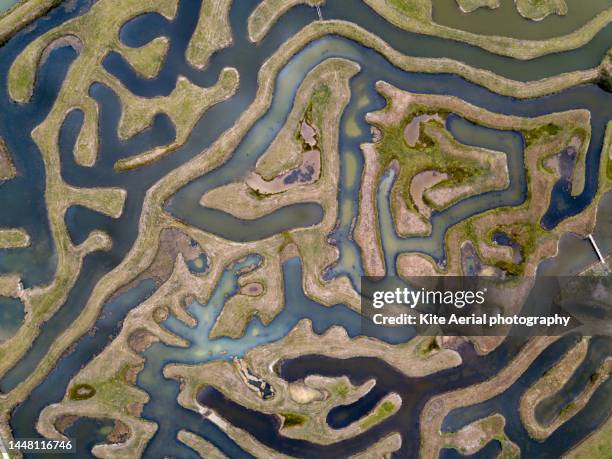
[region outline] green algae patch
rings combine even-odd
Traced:
[[[420,357],[426,357],[433,352],[440,350],[440,347],[435,336],[425,340],[419,345],[418,349]]]
[[[289,412],[284,412],[279,414],[283,419],[283,427],[293,427],[302,425],[306,422],[307,418],[306,416],[297,413]]]
[[[332,392],[342,398],[346,398],[349,395],[350,389],[346,383],[342,381],[341,381],[334,385],[330,388]]]
[[[93,386],[86,384],[77,384],[70,388],[69,393],[69,398],[72,400],[86,400],[92,398],[96,394],[96,390]]]
[[[379,407],[377,407],[373,414],[369,415],[361,424],[361,428],[365,430],[371,427],[392,414],[396,410],[396,405],[391,401],[387,400],[382,403]]]
[[[523,130],[523,136],[525,141],[525,145],[528,146],[553,137],[557,135],[562,129],[561,127],[553,123],[547,123],[536,128],[532,129]]]

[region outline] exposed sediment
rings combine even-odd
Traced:
[[[0,136],[0,182],[14,178],[16,175],[16,170],[11,159],[11,157],[7,147],[3,139]]]

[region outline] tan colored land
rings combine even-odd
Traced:
[[[399,0],[364,0],[372,9],[394,25],[409,31],[456,40],[480,47],[494,53],[518,59],[531,59],[548,54],[578,48],[586,44],[603,28],[612,20],[612,7],[604,10],[578,29],[566,35],[543,40],[523,40],[514,38],[498,36],[484,36],[448,27],[434,23],[432,19],[432,6],[430,0],[418,0],[411,2],[407,2]],[[544,6],[534,7],[530,0],[517,0],[517,6],[522,15],[526,16],[531,15],[535,19],[541,19],[545,11],[552,12],[554,7],[556,11],[562,11],[561,0],[547,0]]]
[[[404,55],[394,49],[378,36],[350,22],[337,20],[327,20],[325,21],[316,21],[303,28],[300,32],[292,37],[286,46],[297,46],[301,49],[305,44],[327,35],[338,35],[355,41],[375,50],[381,54],[394,65],[402,70],[427,73],[453,73],[487,88],[499,94],[520,98],[534,97],[554,92],[583,83],[596,81],[600,75],[600,71],[607,61],[605,57],[599,67],[590,70],[576,71],[529,82],[521,82],[502,77],[490,71],[474,68],[460,62],[449,59],[419,58]]]
[[[227,300],[210,333],[210,339],[225,336],[236,339],[242,336],[249,322],[256,316],[261,320],[262,324],[267,325],[280,313],[285,305],[284,300],[285,295],[282,272],[282,260],[279,252],[270,251],[264,259],[261,265],[255,269],[239,277],[238,281],[242,288],[240,292],[232,296]],[[259,285],[262,291],[260,294],[255,295],[242,291],[249,285]]]
[[[156,320],[168,313],[159,306],[166,306],[180,319],[193,325],[193,320],[183,308],[185,300],[191,295],[205,303],[225,267],[251,253],[277,254],[288,253],[299,254],[304,266],[303,289],[308,296],[324,304],[345,303],[358,310],[359,299],[347,278],[338,278],[329,283],[322,280],[321,271],[338,257],[338,252],[326,239],[324,230],[335,225],[335,212],[328,212],[321,227],[299,229],[248,244],[240,244],[218,238],[186,226],[167,215],[163,210],[163,204],[183,185],[223,164],[231,155],[246,133],[270,106],[276,76],[294,54],[316,38],[333,33],[360,40],[380,50],[398,65],[435,72],[456,72],[470,79],[481,80],[491,87],[522,97],[543,93],[593,79],[593,70],[527,84],[496,78],[487,72],[478,71],[456,62],[423,59],[417,60],[403,57],[371,34],[348,23],[330,21],[311,24],[287,41],[262,67],[259,74],[259,87],[253,103],[242,113],[237,122],[207,149],[163,178],[148,191],[144,204],[137,241],[120,265],[100,280],[76,321],[55,340],[37,367],[17,388],[0,398],[0,412],[4,414],[0,430],[8,439],[7,414],[20,402],[25,399],[48,373],[63,354],[80,336],[93,326],[105,301],[149,267],[155,258],[162,230],[168,228],[184,231],[194,238],[210,256],[210,268],[204,276],[190,275],[179,255],[174,274],[125,322],[119,337],[101,354],[78,374],[72,382],[82,382],[100,388],[95,397],[107,418],[124,417],[133,437],[125,444],[99,447],[95,452],[115,457],[127,457],[141,446],[141,442],[151,431],[137,419],[140,402],[146,395],[133,387],[132,382],[142,358],[128,346],[130,336],[141,328],[153,330],[158,338],[175,345],[186,345],[158,326]],[[54,240],[59,248],[58,277],[51,287],[40,293],[45,302],[33,315],[50,316],[72,286],[82,258],[91,250],[107,247],[111,241],[97,232],[83,245],[72,248],[63,223],[63,213],[67,204],[76,201],[99,206],[100,196],[113,205],[104,207],[113,216],[121,212],[122,195],[120,190],[80,190],[68,188],[61,180],[59,173],[59,157],[56,150],[57,132],[68,107],[61,104],[52,109],[52,116],[34,133],[43,153],[47,178],[47,200]],[[29,326],[29,330],[12,343],[16,357],[2,349],[0,372],[4,373],[29,345],[36,333],[36,326]],[[68,414],[76,408],[93,415],[97,413],[70,405],[74,400],[64,400],[53,408],[53,415]],[[223,428],[233,437],[240,436],[239,445],[255,441],[245,433],[228,425]],[[15,94],[28,98],[30,81],[17,79]],[[173,14],[175,4],[166,3],[154,6],[160,12]],[[130,394],[129,409],[127,416],[124,394]],[[124,362],[132,365],[124,375],[121,366]],[[260,446],[252,446],[265,456],[267,451]],[[92,9],[109,2],[104,0],[97,3]],[[84,45],[80,59],[86,51]],[[79,99],[77,105],[86,103]],[[50,422],[42,417],[40,422]]]
[[[523,424],[526,428],[532,437],[542,440],[546,439],[558,426],[550,429],[545,428],[554,426],[541,426],[535,418],[535,410],[539,402],[558,392],[569,379],[584,360],[587,354],[590,339],[585,336],[577,345],[573,347],[563,356],[561,360],[548,371],[533,385],[526,391],[521,398],[519,410]]]
[[[233,68],[226,68],[222,71],[216,84],[209,88],[202,88],[192,83],[183,76],[179,76],[175,89],[167,96],[162,96],[151,98],[143,98],[137,97],[127,91],[117,80],[106,78],[106,82],[119,94],[123,102],[124,110],[121,117],[118,132],[120,137],[125,139],[130,137],[150,126],[155,116],[160,113],[165,113],[171,120],[175,127],[176,133],[175,140],[169,144],[157,147],[140,154],[119,160],[115,164],[115,170],[122,171],[142,167],[157,161],[179,147],[184,144],[197,122],[208,109],[234,95],[238,88],[239,82],[238,72]]]
[[[46,13],[59,4],[62,0],[21,0],[6,11],[0,14],[0,46],[20,30]]]
[[[71,66],[51,113],[39,128],[56,132],[69,111],[79,108],[84,114],[84,125],[79,135],[75,149],[75,159],[81,165],[92,166],[96,163],[98,148],[97,130],[98,118],[98,106],[88,95],[90,85],[94,82],[100,82],[111,88],[121,99],[123,110],[119,128],[119,136],[127,139],[151,125],[155,114],[166,113],[176,127],[176,139],[169,144],[117,162],[116,169],[123,170],[140,167],[156,160],[173,151],[185,142],[194,125],[209,108],[233,95],[238,87],[239,78],[236,69],[224,69],[221,73],[217,84],[211,88],[201,88],[191,83],[184,77],[180,77],[173,92],[166,97],[142,98],[131,93],[113,76],[104,70],[100,63],[109,50],[114,50],[122,54],[143,77],[150,78],[158,72],[168,47],[167,38],[161,37],[138,49],[126,47],[119,41],[118,30],[127,20],[146,12],[158,12],[171,20],[176,12],[176,0],[164,0],[151,7],[134,0],[125,3],[117,0],[107,0],[95,4],[86,14],[70,20],[44,34],[31,43],[12,64],[9,73],[9,93],[14,100],[24,103],[30,99],[38,64],[45,58],[47,50],[70,38],[70,44],[79,49],[79,56]],[[192,50],[193,58],[197,62],[205,57],[201,51]],[[220,34],[215,34],[207,39],[218,38],[224,41],[218,45],[224,47],[226,38]],[[203,13],[218,14],[217,9],[204,8]],[[217,49],[214,42],[208,41],[207,45],[212,52]]]
[[[438,457],[440,449],[444,447],[446,439],[441,430],[443,420],[451,410],[459,407],[473,405],[489,399],[501,393],[509,388],[545,349],[558,339],[558,337],[538,337],[530,340],[513,360],[496,375],[487,381],[454,391],[435,396],[427,402],[420,416],[420,422],[421,430],[420,434],[421,442],[420,454],[424,457]]]
[[[517,10],[524,18],[536,21],[542,20],[551,14],[564,15],[567,13],[567,5],[565,0],[516,0],[515,3]],[[479,8],[484,7],[491,9],[497,9],[500,5],[500,0],[456,0],[461,10],[465,13],[469,13]]]
[[[18,228],[16,229],[8,229],[0,228],[0,249],[22,248],[30,246],[30,238],[28,233],[23,229]]]
[[[490,52],[518,59],[531,59],[548,54],[578,48],[587,43],[612,20],[612,8],[603,11],[578,29],[566,35],[543,40],[525,40],[508,37],[481,35],[441,25],[432,21],[432,0],[365,0],[366,4],[392,24],[409,31],[455,40],[480,47]],[[262,40],[275,22],[292,7],[301,3],[315,4],[318,0],[294,0],[283,2],[276,0],[266,0],[259,5],[249,18],[249,37],[251,41],[258,42]],[[567,9],[564,0],[547,0],[536,4],[531,0],[517,0],[517,8],[522,16],[536,20],[541,20],[549,14],[565,14]],[[457,0],[461,9],[468,12],[483,6],[495,9],[499,4],[499,0]]]
[[[518,446],[509,440],[504,431],[506,419],[500,414],[495,414],[484,418],[480,419],[465,426],[457,432],[449,433],[445,433],[444,438],[446,448],[453,448],[459,451],[463,455],[471,455],[476,453],[491,441],[500,441],[502,448],[502,457],[507,458],[520,458],[520,450]]]
[[[362,144],[361,149],[364,160],[359,198],[360,209],[353,233],[353,237],[361,249],[363,267],[367,276],[384,276],[386,270],[383,250],[380,241],[378,210],[375,200],[377,189],[377,179],[381,174],[380,166],[376,156],[376,152],[373,144]]]
[[[454,351],[446,349],[436,350],[424,355],[420,351],[421,342],[429,338],[416,338],[405,343],[397,345],[391,345],[373,338],[359,336],[350,339],[342,327],[332,327],[321,336],[313,332],[310,320],[301,320],[298,325],[281,340],[275,343],[259,348],[257,353],[247,354],[247,359],[253,369],[265,379],[272,376],[266,368],[267,362],[276,362],[282,359],[296,358],[302,355],[313,354],[325,355],[330,357],[345,359],[353,357],[375,357],[380,358],[401,372],[410,377],[420,377],[459,365],[461,361],[460,355]]]
[[[14,166],[9,152],[3,139],[0,136],[0,182],[14,178],[16,175],[16,171]]]
[[[501,190],[509,185],[508,169],[505,153],[461,145],[439,123],[449,111],[465,116],[475,122],[488,123],[497,122],[491,113],[479,113],[477,108],[452,97],[415,94],[400,90],[384,82],[377,82],[377,90],[389,101],[386,107],[378,112],[368,113],[367,120],[372,124],[375,134],[373,143],[362,145],[365,163],[362,176],[360,195],[360,210],[354,233],[355,241],[360,245],[365,271],[371,275],[379,275],[384,272],[384,259],[381,246],[376,204],[377,188],[382,176],[382,171],[391,168],[395,169],[397,177],[390,195],[393,222],[398,233],[403,236],[429,233],[431,226],[429,220],[432,209],[441,210],[466,197],[492,190]],[[502,123],[509,128],[515,119]],[[408,140],[414,141],[411,147]],[[418,264],[412,264],[414,270]]]
[[[393,453],[400,449],[402,444],[402,440],[401,435],[397,432],[388,435],[361,453],[351,456],[351,459],[368,459],[373,458],[390,459]]]
[[[158,75],[165,60],[170,43],[167,37],[162,36],[154,39],[140,48],[133,48],[120,44],[121,53],[130,64],[136,71],[140,75],[146,78],[153,78]]]
[[[475,11],[476,9],[485,7],[491,9],[497,9],[500,5],[500,0],[456,0],[458,5],[462,12],[469,13]]]
[[[258,378],[269,383],[274,389],[274,397],[265,399],[247,385],[241,375],[240,367],[228,361],[214,361],[201,365],[169,365],[164,370],[164,375],[181,381],[180,404],[205,414],[208,408],[202,408],[195,399],[203,386],[213,386],[227,397],[247,408],[268,414],[278,415],[282,421],[280,433],[291,438],[302,439],[321,444],[329,444],[353,437],[377,424],[397,411],[401,405],[401,397],[393,393],[385,397],[363,418],[342,429],[331,429],[327,423],[327,415],[332,408],[340,404],[350,404],[364,396],[375,384],[374,379],[359,386],[353,386],[346,377],[338,378],[330,378],[313,375],[308,377],[303,382],[288,383],[279,377],[272,369],[277,361],[293,357],[295,353],[308,354],[311,349],[300,350],[292,347],[286,338],[278,342],[248,351],[244,361],[250,372]],[[287,417],[293,421],[286,425]],[[328,341],[334,340],[331,335]]]
[[[233,39],[229,19],[229,12],[232,2],[231,0],[204,0],[202,2],[199,20],[195,31],[190,40],[187,50],[186,55],[188,62],[196,68],[201,69],[205,68],[208,64],[210,57],[216,52],[231,45]]]
[[[165,368],[163,375],[181,381],[181,391],[178,398],[180,405],[200,413],[212,420],[210,408],[198,404],[197,396],[202,386],[213,386],[227,397],[250,409],[278,417],[281,423],[280,434],[292,438],[303,439],[320,444],[330,444],[343,439],[349,438],[359,433],[362,429],[358,422],[339,430],[331,429],[326,422],[326,416],[333,407],[345,403],[352,403],[367,393],[374,384],[373,379],[360,386],[352,386],[346,377],[338,378],[326,378],[319,376],[312,376],[306,379],[305,383],[325,393],[325,398],[306,404],[294,402],[285,390],[278,391],[273,399],[262,399],[252,391],[247,389],[242,380],[235,371],[235,366],[226,361],[214,361],[204,365],[170,365]],[[222,420],[225,425],[229,424],[217,413],[213,412],[215,417]],[[392,403],[399,403],[396,395],[391,395]],[[289,424],[286,419],[292,420]],[[342,390],[338,391],[339,386]]]
[[[565,0],[517,0],[515,1],[518,12],[524,17],[536,21],[540,21],[552,14],[563,16],[563,15],[567,14],[568,8]]]
[[[607,459],[612,448],[612,416],[601,427],[573,449],[563,456],[564,459]]]
[[[188,274],[183,262],[178,261],[175,270],[180,268],[180,274],[174,274],[151,299],[137,309],[150,317],[163,305],[169,301],[169,291],[175,299],[170,301],[175,306],[171,312],[189,323],[193,321],[182,309],[182,299],[193,295],[204,304],[218,281],[225,266],[233,260],[239,259],[255,250],[264,255],[265,264],[270,257],[275,257],[274,265],[278,278],[277,285],[269,285],[271,276],[262,271],[259,278],[276,298],[283,298],[276,289],[281,281],[278,255],[285,243],[283,235],[278,235],[266,241],[247,244],[231,243],[189,228],[189,236],[197,240],[201,247],[205,247],[211,261],[211,267],[204,277],[199,277]],[[82,371],[73,383],[87,383],[97,388],[101,384],[105,386],[104,379],[100,380],[100,374],[103,369],[105,375],[116,373],[112,378],[119,387],[130,382],[121,382],[118,370],[108,372],[110,362],[116,367],[121,362],[135,368],[139,363],[139,358],[129,353],[126,357],[117,358],[122,354],[118,349],[127,349],[126,344],[134,333],[144,327],[141,320],[134,319],[126,318],[126,323],[119,337],[95,360]],[[107,400],[112,404],[104,409],[107,417],[118,410],[125,410],[123,398],[116,399],[112,396]],[[159,220],[155,228],[176,225],[180,228],[187,229],[177,222],[173,222],[166,217],[166,220]],[[257,278],[258,269],[245,275],[247,285]],[[139,427],[132,418],[132,431],[142,431],[143,427]],[[130,451],[141,443],[130,443],[124,446]],[[104,391],[97,391],[95,397],[104,397]],[[312,261],[318,263],[324,260],[317,258]],[[309,258],[304,256],[304,261],[308,262]],[[245,321],[237,330],[246,325]],[[132,397],[135,401],[142,398]],[[321,267],[313,271],[320,272]],[[153,327],[156,333],[158,327]],[[170,339],[164,335],[164,340]],[[235,320],[231,319],[233,325]]]
[[[593,376],[584,390],[548,424],[544,425],[538,422],[535,416],[535,410],[539,402],[559,392],[585,358],[588,350],[589,339],[584,338],[574,347],[549,371],[525,392],[521,398],[519,410],[523,424],[529,432],[530,436],[540,441],[544,440],[582,409],[586,405],[597,388],[609,378],[609,372],[612,367],[612,359],[607,359]]]
[[[211,443],[205,440],[193,433],[185,430],[180,430],[177,436],[178,440],[188,446],[199,454],[201,458],[210,459],[227,459],[227,456],[223,453]]]
[[[249,39],[253,42],[259,42],[264,38],[275,23],[289,10],[298,5],[304,4],[312,7],[324,4],[326,0],[262,0],[250,15],[248,21],[248,29]]]
[[[252,219],[261,217],[281,207],[302,202],[319,202],[327,212],[323,228],[332,228],[337,210],[337,201],[335,195],[338,186],[339,158],[337,147],[340,116],[350,97],[348,80],[360,70],[358,64],[342,59],[329,59],[318,65],[306,76],[299,89],[291,113],[276,138],[258,160],[256,167],[242,182],[236,182],[211,190],[201,198],[201,203],[205,206],[222,210],[242,219]],[[301,136],[302,125],[308,115],[312,127],[318,135],[317,143],[310,147]],[[313,168],[310,181],[302,182],[297,180],[288,184],[285,179],[290,175],[305,169],[309,162]]]
[[[0,296],[19,298],[23,295],[23,286],[20,279],[19,275],[15,274],[8,274],[0,276]]]
[[[96,231],[78,247],[71,243],[64,222],[64,211],[73,204],[80,204],[114,217],[121,215],[125,192],[118,189],[80,189],[68,186],[61,179],[57,141],[59,129],[67,113],[76,107],[85,111],[85,131],[97,133],[97,106],[86,93],[93,75],[103,75],[100,61],[109,49],[116,49],[121,52],[117,31],[126,20],[148,11],[156,11],[171,19],[176,11],[176,0],[166,0],[152,5],[144,5],[140,2],[122,2],[121,7],[116,7],[115,2],[107,0],[96,3],[89,12],[48,32],[33,42],[13,64],[9,76],[9,93],[16,99],[25,102],[29,98],[37,65],[46,48],[56,40],[66,36],[78,36],[81,43],[79,56],[70,69],[56,103],[45,121],[34,130],[33,137],[42,152],[46,170],[46,201],[58,262],[56,276],[51,285],[25,291],[22,295],[26,309],[26,320],[16,335],[0,345],[0,374],[4,373],[22,357],[38,334],[39,326],[63,304],[79,272],[82,260],[91,251],[109,248],[112,241],[104,234]],[[12,392],[0,397],[0,408],[8,411],[27,395],[37,380],[52,368],[58,358],[73,340],[64,335],[78,337],[92,325],[79,326],[81,321],[91,324],[98,314],[92,310],[66,330],[52,348],[50,353],[40,364],[37,371]],[[106,293],[89,299],[100,306],[111,294],[145,268],[152,260],[148,258],[117,276],[118,282],[100,286]],[[155,213],[152,220],[162,222],[161,213]],[[76,156],[91,160],[92,154]],[[223,86],[223,79],[220,88],[227,93],[229,88]],[[162,228],[154,228],[158,235]],[[152,248],[145,244],[147,252]],[[235,78],[231,71],[227,75]]]
[[[580,111],[569,111],[531,119],[505,116],[483,111],[464,103],[460,99],[445,97],[445,108],[473,122],[499,129],[520,129],[527,133],[532,132],[539,126],[555,125],[561,127],[555,135],[543,135],[530,141],[525,150],[525,169],[527,174],[528,192],[529,197],[525,203],[515,208],[497,208],[465,220],[451,228],[446,234],[447,260],[445,270],[440,270],[431,259],[419,254],[401,254],[398,258],[398,272],[407,277],[429,274],[440,274],[459,275],[462,271],[461,247],[465,240],[471,240],[482,262],[486,265],[529,275],[533,274],[541,260],[555,255],[559,236],[568,231],[584,235],[588,234],[594,225],[596,207],[601,195],[601,190],[590,206],[578,216],[564,220],[552,231],[544,231],[538,223],[548,207],[551,190],[558,176],[542,166],[544,160],[560,151],[571,142],[577,132],[589,132],[588,112]],[[506,232],[522,246],[520,263],[509,262],[506,252],[496,250],[490,235],[496,230]],[[546,199],[532,199],[537,195]],[[610,148],[608,140],[604,149]],[[578,164],[585,158],[578,157]]]

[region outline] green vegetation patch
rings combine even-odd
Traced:
[[[329,105],[331,97],[331,90],[328,85],[322,82],[318,84],[314,89],[309,103],[305,111],[304,119],[311,125],[313,124],[320,129],[323,125],[324,119],[329,109]]]
[[[92,398],[96,393],[96,389],[92,386],[88,384],[76,384],[70,388],[69,393],[69,398],[72,400],[84,400]]]
[[[418,351],[420,356],[424,357],[428,356],[431,352],[436,351],[440,349],[436,337],[431,337],[431,338],[424,340],[419,345]]]
[[[16,171],[11,159],[11,157],[7,147],[3,139],[0,136],[0,181],[14,178],[16,175]]]
[[[385,126],[375,123],[374,124],[382,133],[382,139],[375,144],[382,172],[385,170],[393,160],[397,160],[400,166],[399,176],[394,186],[395,189],[401,190],[402,196],[407,205],[412,210],[416,210],[409,191],[411,179],[419,173],[426,170],[436,170],[448,175],[448,179],[438,183],[436,187],[453,186],[459,184],[468,184],[475,181],[479,177],[488,173],[488,168],[477,160],[452,155],[442,150],[436,140],[425,133],[425,125],[432,125],[442,127],[438,121],[430,120],[421,124],[419,138],[414,147],[409,146],[406,141],[404,132],[407,125],[415,118],[422,115],[433,115],[437,114],[444,118],[449,113],[441,110],[429,110],[420,107],[416,107],[398,123],[391,126]]]
[[[284,412],[279,414],[283,417],[283,427],[292,427],[302,425],[306,422],[307,419],[306,416],[297,413],[289,412]]]
[[[376,410],[373,414],[369,415],[361,424],[362,429],[367,429],[379,422],[393,413],[395,409],[395,404],[388,400],[382,403]]]
[[[549,139],[557,135],[562,129],[561,127],[553,123],[549,123],[540,126],[536,128],[529,130],[523,130],[523,136],[527,147],[538,142]]]
[[[392,5],[395,9],[411,18],[415,19],[430,20],[431,18],[431,2],[427,0],[387,0],[388,3]]]

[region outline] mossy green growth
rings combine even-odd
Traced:
[[[525,141],[525,145],[529,146],[542,140],[552,137],[556,135],[561,131],[561,127],[553,123],[548,123],[529,130],[523,130],[523,136]]]
[[[597,372],[595,372],[591,374],[589,379],[591,384],[595,384],[599,379],[601,377],[601,373]]]
[[[349,392],[349,388],[347,384],[341,381],[331,387],[331,391],[336,394],[340,397],[342,398],[346,398],[347,397]]]
[[[382,403],[375,411],[375,412],[368,416],[366,418],[361,424],[362,429],[367,429],[374,425],[383,419],[387,417],[392,414],[395,409],[395,404],[388,400]]]
[[[305,120],[310,124],[313,124],[318,127],[322,127],[326,114],[329,109],[329,104],[331,96],[331,91],[328,85],[324,83],[319,83],[314,89],[304,115]]]
[[[612,75],[605,74],[601,74],[597,82],[598,86],[602,89],[607,92],[612,93]]]
[[[96,390],[93,386],[86,384],[78,384],[71,387],[69,391],[69,398],[72,400],[84,400],[88,399],[92,397],[96,394]]]
[[[559,417],[562,419],[568,418],[574,410],[575,410],[576,406],[574,402],[570,402],[560,410]]]
[[[459,184],[467,184],[488,173],[488,167],[473,159],[455,156],[445,151],[439,146],[437,141],[425,133],[424,125],[435,126],[440,129],[444,129],[437,121],[433,120],[422,123],[419,138],[413,148],[406,141],[404,132],[406,127],[415,117],[426,114],[438,114],[445,116],[445,112],[426,110],[416,107],[398,123],[391,126],[383,126],[375,123],[376,127],[382,132],[382,138],[375,144],[381,170],[385,170],[393,160],[397,160],[400,166],[399,174],[393,190],[400,190],[402,196],[408,207],[412,210],[416,210],[409,191],[411,179],[419,173],[428,170],[436,170],[446,174],[449,178],[435,185],[441,187],[452,186]],[[446,135],[451,136],[448,132],[444,131]]]
[[[431,20],[431,3],[427,0],[387,0],[387,2],[400,12],[413,19]]]
[[[290,427],[302,425],[306,422],[306,416],[297,413],[289,412],[284,412],[279,414],[283,417],[283,427]]]
[[[420,343],[418,350],[421,357],[427,357],[431,352],[441,349],[437,342],[436,337],[432,337]]]

